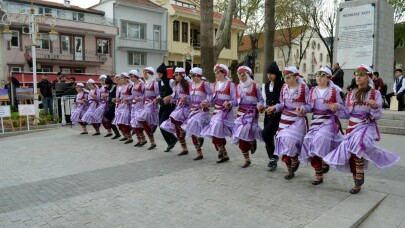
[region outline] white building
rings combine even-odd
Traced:
[[[114,19],[115,23],[119,29],[119,34],[115,39],[115,58],[114,67],[116,73],[127,72],[132,69],[136,69],[140,70],[146,66],[158,67],[164,60],[164,58],[167,54],[167,10],[154,3],[147,0],[100,0],[99,4],[90,7],[105,12],[105,16]]]

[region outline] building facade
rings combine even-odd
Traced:
[[[36,14],[40,14],[44,17],[38,17],[39,26],[38,37],[39,41],[36,48],[37,66],[37,72],[54,72],[73,73],[108,74],[113,73],[114,39],[118,31],[112,20],[108,20],[104,15],[104,12],[91,9],[85,9],[75,6],[71,6],[68,1],[62,4],[40,0],[34,0],[33,2]],[[10,72],[32,72],[32,58],[31,47],[32,41],[30,40],[29,29],[26,17],[20,13],[28,14],[31,2],[28,0],[21,0],[19,1],[3,1],[3,7],[7,14],[7,18],[11,23],[10,28],[13,32],[11,41],[1,43],[5,58],[2,59],[6,70],[2,72],[1,79],[5,81]],[[53,23],[58,33],[58,40],[52,43],[49,38],[50,23]]]
[[[165,64],[170,65],[174,65],[185,68],[187,71],[193,67],[201,65],[200,38],[200,14],[198,2],[185,0],[180,1],[174,0],[155,0],[155,2],[168,10],[168,54],[165,60]],[[238,33],[246,29],[246,26],[241,20],[233,19],[230,38],[219,56],[218,62],[229,66],[233,60],[237,60],[238,38]],[[218,13],[214,13],[214,29],[218,26],[222,15]]]
[[[278,30],[275,32],[274,51],[274,58],[281,71],[286,66],[296,66],[306,81],[315,80],[314,73],[322,66],[326,66],[331,67],[328,53],[326,48],[321,39],[309,29],[306,30],[295,30],[298,32],[292,32],[287,39],[286,37],[288,32]],[[264,62],[263,48],[264,42],[264,35],[260,34],[258,39],[255,66],[255,74],[258,76],[254,79],[260,83],[261,83],[264,68],[270,64]],[[252,53],[251,37],[247,35],[243,37],[239,50],[239,62],[244,62],[247,56]],[[288,53],[290,52],[289,57],[288,59]]]
[[[116,73],[127,72],[132,69],[136,69],[140,70],[147,66],[158,67],[164,60],[167,53],[167,10],[152,2],[147,0],[101,0],[99,4],[91,7],[91,9],[99,10],[105,12],[106,17],[113,18],[119,30],[119,34],[115,39],[116,44],[115,49],[116,56],[114,64]]]

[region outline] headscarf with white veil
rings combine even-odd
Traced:
[[[297,68],[293,66],[289,66],[284,68],[283,75],[286,75],[291,74],[296,77],[298,84],[306,84],[302,78],[302,77],[299,72]]]

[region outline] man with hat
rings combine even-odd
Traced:
[[[386,95],[386,99],[390,105],[391,97],[395,95],[399,103],[399,111],[405,110],[404,109],[404,98],[403,100],[405,93],[405,80],[403,76],[402,75],[402,69],[396,69],[395,72],[395,79],[396,77],[393,87],[393,92],[389,94]]]
[[[164,63],[162,63],[157,69],[157,76],[159,88],[160,98],[161,98],[159,102],[160,106],[159,113],[159,126],[165,121],[169,118],[170,114],[174,111],[175,107],[176,106],[172,103],[168,103],[166,105],[163,101],[164,98],[173,94],[173,90],[172,88],[174,84],[175,83],[173,79],[169,79],[167,76],[167,71],[166,67]],[[174,147],[178,140],[174,134],[167,131],[161,128],[160,129],[164,139],[168,146],[165,152],[169,152]]]

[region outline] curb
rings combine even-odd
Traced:
[[[308,228],[331,227],[356,227],[360,225],[378,206],[385,198],[387,194],[370,191],[364,191],[364,190],[356,195],[350,195],[345,199],[323,214],[305,226],[303,227]]]
[[[20,130],[13,131],[2,133],[0,128],[0,138],[4,138],[14,136],[22,135],[39,132],[45,131],[58,128],[63,126],[60,124],[50,124],[48,125],[43,125],[39,126],[39,130],[38,128],[37,130],[35,126],[29,127],[31,128],[29,132],[27,129],[27,127],[23,128],[22,128],[21,132]],[[16,127],[15,129],[17,129]]]

